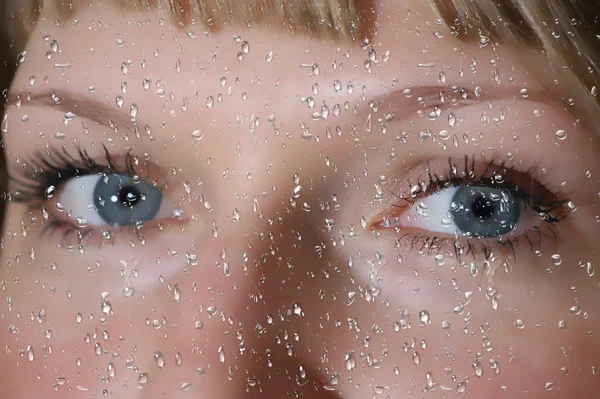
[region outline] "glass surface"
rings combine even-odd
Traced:
[[[191,8],[188,23],[179,27],[168,9],[119,10],[112,2],[85,2],[67,13],[45,4],[25,41],[10,61],[19,64],[8,93],[1,134],[9,175],[0,260],[0,397],[5,398],[455,398],[595,398],[600,390],[600,292],[598,239],[600,231],[600,143],[593,112],[583,109],[584,98],[593,101],[596,87],[584,89],[560,75],[582,60],[564,60],[564,69],[548,60],[559,46],[509,42],[457,22],[449,27],[429,0],[381,0],[372,6],[351,39],[332,29],[288,32],[284,17],[258,18],[257,2],[247,1],[251,15],[232,16],[234,23],[205,20]],[[564,38],[579,23],[575,14],[572,26],[535,25]],[[332,9],[360,2],[339,1]],[[299,7],[304,1],[291,1],[286,7]]]

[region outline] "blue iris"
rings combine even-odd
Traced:
[[[521,200],[509,191],[497,188],[476,186],[462,186],[457,189],[452,199],[452,215],[454,222],[462,234],[474,237],[497,237],[508,233],[516,227],[521,215]]]
[[[160,208],[162,200],[162,193],[156,188],[149,183],[141,179],[134,181],[130,175],[115,174],[105,176],[99,180],[94,189],[94,204],[101,218],[108,224],[115,226],[133,225],[139,222],[144,222],[153,219],[157,214]]]

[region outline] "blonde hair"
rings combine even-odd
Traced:
[[[491,40],[521,49],[525,47],[538,50],[546,56],[558,79],[560,86],[569,96],[565,102],[574,113],[579,110],[586,123],[600,133],[600,110],[597,93],[600,54],[599,35],[600,2],[595,0],[427,0],[432,2],[441,17],[457,37],[464,40]],[[105,0],[117,5],[124,11],[155,9],[169,16],[175,23],[183,28],[199,23],[208,32],[213,32],[227,25],[242,25],[261,21],[276,29],[281,28],[290,32],[341,41],[361,43],[372,36],[375,25],[376,0]],[[7,0],[5,13],[8,20],[3,25],[9,29],[12,48],[23,49],[24,41],[35,22],[44,0]],[[65,17],[77,7],[87,4],[92,0],[46,0],[45,3],[53,3]]]

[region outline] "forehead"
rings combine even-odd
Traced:
[[[280,120],[310,121],[314,108],[297,108],[303,99],[311,97],[318,102],[339,85],[356,87],[352,93],[345,93],[344,101],[350,101],[363,95],[376,98],[400,87],[436,86],[441,70],[458,86],[472,83],[472,76],[458,73],[474,59],[498,59],[498,53],[492,49],[455,41],[438,19],[427,0],[387,1],[380,5],[377,32],[371,45],[346,44],[333,41],[329,38],[307,38],[303,34],[274,35],[271,24],[258,24],[239,26],[225,25],[217,32],[205,34],[200,25],[190,24],[181,29],[164,21],[152,10],[124,12],[113,7],[83,7],[76,9],[70,21],[59,25],[43,13],[38,28],[40,33],[32,35],[28,48],[27,62],[22,65],[13,85],[14,90],[27,87],[29,76],[48,76],[47,90],[71,91],[75,96],[93,98],[113,108],[119,96],[141,107],[140,118],[153,126],[160,126],[164,123],[187,129],[204,121],[204,117],[219,110],[207,104],[218,104],[220,97],[227,98],[230,110],[243,110],[244,115],[222,113],[218,119],[237,125],[236,117],[249,118],[253,115],[263,115],[265,122],[276,109]],[[478,76],[488,78],[503,62],[511,71],[518,62],[507,52],[500,57],[504,61],[495,64],[482,62],[477,66]],[[198,112],[182,112],[181,107],[186,101],[191,109],[196,107]],[[58,43],[59,51],[53,54],[51,41]]]

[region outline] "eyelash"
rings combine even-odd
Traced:
[[[519,242],[523,240],[527,241],[532,252],[541,246],[543,237],[556,239],[557,235],[555,229],[556,225],[567,216],[566,212],[560,213],[564,205],[570,199],[561,199],[544,185],[538,182],[532,177],[534,173],[533,169],[526,172],[517,172],[514,166],[506,168],[506,160],[498,165],[494,159],[489,162],[482,173],[476,173],[475,157],[465,156],[462,166],[457,164],[457,159],[448,158],[448,170],[442,175],[427,172],[427,179],[424,183],[419,179],[416,185],[409,182],[409,195],[392,193],[398,202],[390,204],[402,210],[415,204],[419,199],[429,196],[447,188],[463,186],[481,186],[507,190],[513,195],[538,214],[547,225],[550,236],[544,234],[539,226],[528,230],[518,237],[504,237],[493,240],[485,239],[466,239],[460,240],[456,238],[438,236],[433,233],[413,232],[406,233],[400,236],[397,241],[397,247],[402,242],[408,242],[411,250],[425,251],[429,255],[439,255],[448,245],[452,245],[457,259],[461,260],[462,256],[470,254],[474,257],[478,253],[483,253],[486,259],[494,250],[493,244],[500,244],[512,252],[513,258],[517,258],[515,248]],[[546,191],[545,195],[536,195],[523,189],[516,180],[511,177],[513,173],[518,173],[525,178],[536,183],[542,189]],[[465,242],[464,249],[461,242]]]
[[[14,194],[9,197],[12,202],[25,204],[30,212],[42,210],[48,214],[47,222],[40,234],[61,234],[62,242],[67,243],[73,234],[80,240],[85,237],[92,237],[93,228],[77,226],[68,221],[57,218],[44,209],[45,202],[53,196],[61,184],[72,178],[97,174],[118,174],[143,177],[139,175],[137,166],[138,160],[128,151],[124,157],[123,166],[119,166],[113,159],[107,148],[103,145],[105,163],[99,163],[77,144],[75,155],[71,155],[63,146],[60,150],[54,147],[49,147],[46,154],[39,151],[26,163],[24,169],[16,176],[9,176],[9,180],[15,187]],[[150,173],[146,170],[145,177]],[[52,193],[47,192],[52,187]]]
[[[483,172],[478,175],[475,169],[475,159],[465,155],[463,165],[458,165],[456,159],[448,158],[448,170],[442,175],[427,173],[427,181],[409,185],[409,195],[394,194],[398,201],[391,206],[403,209],[412,205],[419,200],[447,188],[472,185],[498,188],[507,190],[539,215],[547,224],[553,239],[557,237],[554,227],[567,215],[554,216],[553,212],[559,210],[569,199],[560,200],[557,195],[538,183],[547,192],[546,196],[535,195],[520,188],[516,181],[511,178],[511,173],[515,172],[514,167],[506,167],[506,161],[496,165],[495,160],[490,161]],[[63,146],[59,149],[50,146],[46,155],[37,151],[17,178],[10,177],[10,181],[18,188],[11,201],[26,204],[30,211],[43,209],[45,201],[51,197],[46,193],[49,187],[57,188],[65,181],[71,178],[93,174],[103,174],[107,173],[137,175],[137,159],[128,151],[124,158],[124,168],[114,163],[108,150],[103,144],[105,164],[98,163],[81,146],[76,146],[76,155],[72,156]],[[461,246],[457,239],[437,236],[433,233],[412,233],[403,234],[397,241],[409,241],[411,250],[427,250],[427,254],[439,254],[450,243],[459,259],[460,255],[482,253],[487,257],[493,250],[490,240],[479,240],[476,244],[466,239],[466,250],[459,252]],[[61,232],[64,241],[73,233],[80,239],[91,234],[93,229],[75,226],[70,222],[51,217],[41,234]],[[518,236],[494,240],[508,249],[515,255],[515,246],[519,240],[524,239],[530,244],[530,250],[534,250],[534,240],[540,246],[544,233],[537,227]],[[532,170],[520,174],[533,181]],[[532,235],[537,235],[537,241],[533,239]]]

